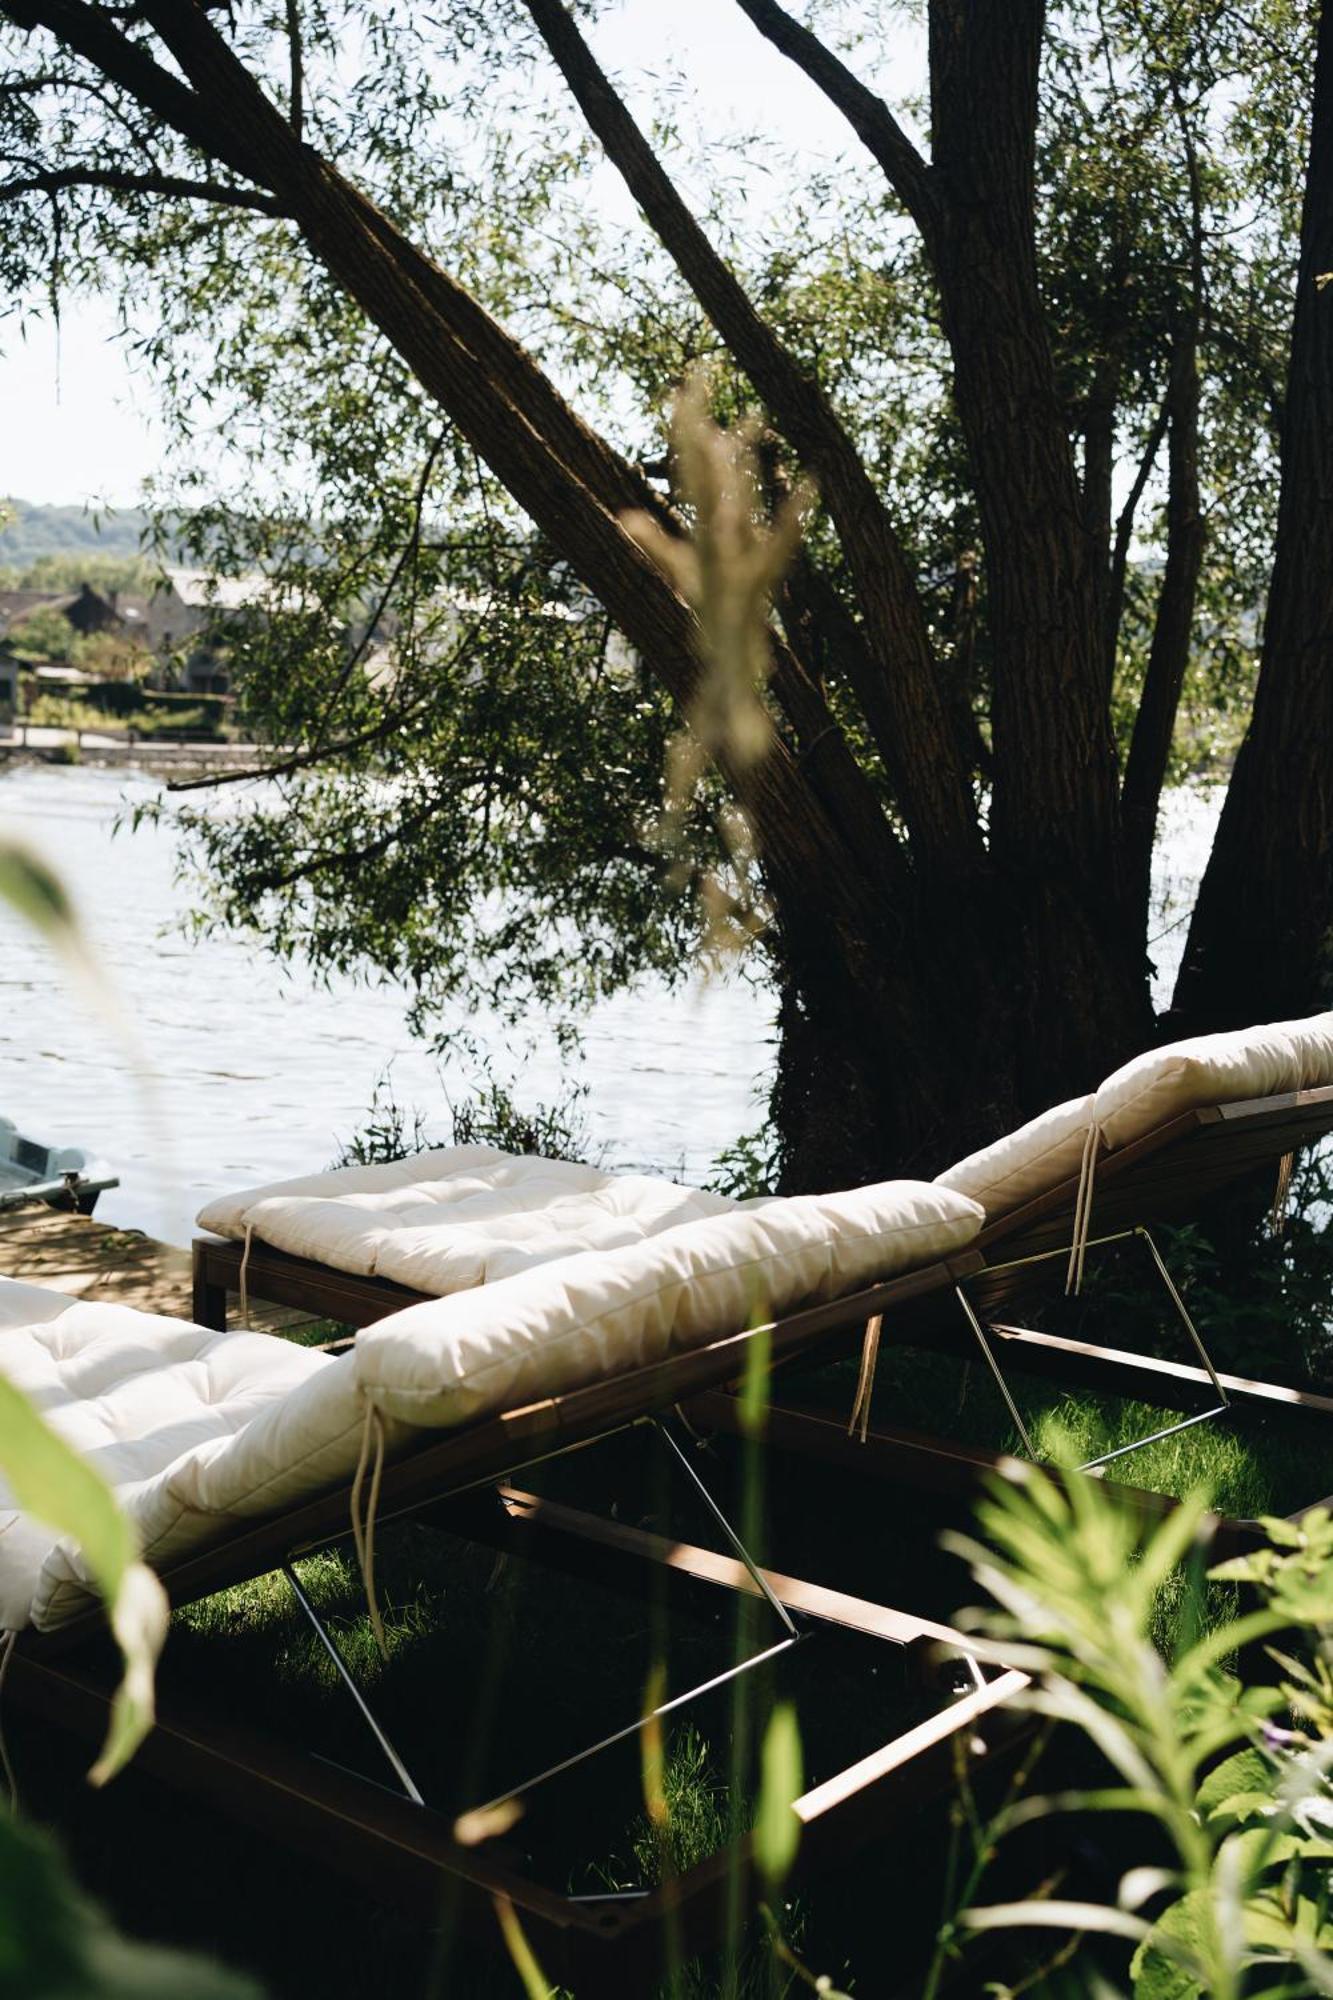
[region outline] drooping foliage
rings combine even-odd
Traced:
[[[727,869],[716,813],[729,794],[752,823],[774,914],[757,956],[781,995],[777,1124],[793,1181],[930,1164],[1106,1069],[1153,1033],[1147,986],[1148,863],[1162,784],[1233,747],[1250,713],[1277,521],[1292,314],[1315,102],[1315,10],[1304,0],[1026,3],[1004,22],[972,0],[936,0],[926,11],[930,100],[895,116],[886,101],[920,23],[882,33],[851,3],[794,14],[772,0],[736,0],[741,14],[847,118],[841,152],[778,128],[704,145],[688,83],[653,67],[615,83],[597,61],[609,10],[533,0],[431,11],[356,3],[106,10],[75,0],[10,0],[0,84],[1,281],[20,311],[49,312],[82,288],[109,290],[164,397],[181,455],[156,504],[201,564],[270,578],[267,616],[236,625],[233,666],[246,720],[275,747],[273,786],[185,807],[220,914],[320,961],[406,975],[426,1025],[446,995],[479,988],[515,1013],[686,964],[700,920],[654,843],[664,757],[692,678],[688,617],[625,542],[616,515],[646,505],[674,532],[686,521],[664,438],[669,391],[703,360],[723,419],[762,404],[771,502],[809,469],[823,505],[776,607],[773,753],[753,779],[720,767],[687,830],[699,874]],[[1250,990],[1198,931],[1191,1024],[1315,1005],[1328,895],[1329,773],[1313,759],[1264,855],[1279,876],[1303,839],[1316,880],[1303,919],[1286,912]],[[1316,657],[1280,676],[1323,686]]]

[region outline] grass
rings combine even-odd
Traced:
[[[1333,1457],[1317,1421],[1280,1411],[1264,1412],[1240,1409],[1137,1449],[1104,1469],[1108,1480],[1178,1497],[1202,1487],[1218,1511],[1234,1517],[1293,1512],[1322,1499],[1333,1484]],[[1016,1429],[980,1356],[972,1362],[905,1349],[882,1350],[876,1380],[872,1422],[928,1431],[965,1443],[1025,1456]],[[1006,1375],[1039,1457],[1055,1460],[1064,1448],[1081,1464],[1180,1421],[1183,1412],[1106,1394],[1072,1393],[1023,1374],[1005,1354]],[[817,1394],[832,1409],[850,1408],[856,1372],[849,1366],[826,1373]]]

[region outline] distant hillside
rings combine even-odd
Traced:
[[[0,568],[24,569],[41,555],[92,555],[108,557],[132,557],[139,553],[141,532],[148,518],[138,509],[127,509],[99,517],[79,505],[38,505],[15,498],[0,500],[0,514],[14,516],[0,527]]]

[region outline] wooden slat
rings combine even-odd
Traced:
[[[274,1249],[253,1238],[246,1270],[246,1290],[251,1299],[298,1307],[315,1317],[331,1319],[360,1328],[429,1296],[380,1278],[348,1273]],[[207,1295],[238,1294],[244,1250],[239,1243],[203,1236],[191,1244],[196,1317],[204,1324],[221,1324],[217,1314],[199,1303]]]

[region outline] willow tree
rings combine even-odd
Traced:
[[[739,766],[720,747],[711,806],[743,817],[763,878],[762,950],[781,994],[775,1119],[789,1185],[930,1169],[1092,1079],[1154,1038],[1147,943],[1148,865],[1184,687],[1267,592],[1263,651],[1249,719],[1169,1017],[1172,1033],[1309,1010],[1325,999],[1333,902],[1333,490],[1328,469],[1333,368],[1333,18],[1281,0],[1204,4],[929,0],[929,150],[916,143],[874,77],[873,35],[848,57],[778,0],[733,2],[845,119],[860,179],[818,186],[759,255],[728,230],[726,175],[704,207],[681,192],[669,132],[654,133],[596,59],[597,8],[533,0],[442,13],[323,0],[219,8],[194,0],[0,0],[9,65],[0,75],[4,276],[16,291],[108,282],[158,303],[143,341],[186,428],[214,396],[274,481],[305,485],[308,505],[203,508],[199,544],[302,578],[249,638],[246,700],[285,754],[282,808],[194,820],[219,873],[223,906],[327,963],[370,962],[413,978],[425,1003],[471,976],[516,993],[596,990],[684,954],[693,917],[649,831],[661,801],[662,748],[699,680],[691,612],[624,523],[645,508],[672,534],[688,527],[659,443],[662,394],[693,356],[714,358],[720,407],[761,404],[773,497],[808,472],[822,511],[774,609],[768,754]],[[483,158],[457,136],[510,76],[540,63],[584,123],[573,137],[551,110]],[[596,149],[634,197],[644,246],[577,262],[587,218],[558,205]],[[693,832],[701,867],[714,834],[702,808]]]

